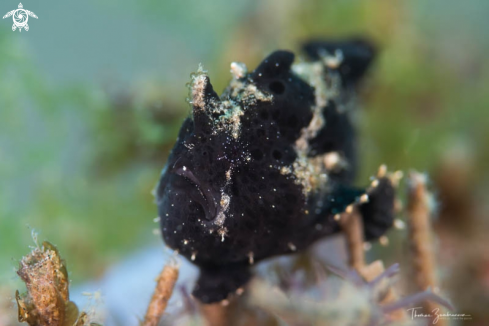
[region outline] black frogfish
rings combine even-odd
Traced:
[[[246,283],[251,277],[251,265],[269,257],[302,251],[317,240],[341,231],[336,217],[350,205],[358,205],[363,218],[366,240],[376,239],[385,233],[393,223],[394,188],[388,178],[380,178],[369,192],[352,186],[357,166],[355,130],[351,120],[352,109],[355,105],[355,91],[373,59],[375,50],[368,42],[360,40],[336,42],[312,42],[305,45],[304,50],[311,61],[294,63],[294,54],[288,51],[274,51],[251,73],[243,63],[231,63],[232,80],[220,96],[214,91],[207,73],[201,69],[193,75],[190,86],[192,113],[183,123],[175,145],[163,170],[156,191],[157,202],[163,238],[166,243],[200,268],[200,275],[192,293],[195,297],[205,303],[221,301]]]

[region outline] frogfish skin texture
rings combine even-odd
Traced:
[[[344,211],[347,206],[357,203],[364,220],[366,240],[371,240],[382,236],[393,223],[394,189],[387,178],[379,180],[377,187],[368,194],[370,200],[366,203],[359,200],[366,190],[352,187],[357,165],[355,130],[351,120],[355,92],[374,55],[374,49],[369,43],[361,40],[335,42],[310,42],[303,48],[311,61],[294,64],[294,54],[288,51],[274,51],[251,73],[243,63],[231,63],[232,79],[220,97],[214,90],[207,74],[201,68],[193,77],[190,85],[192,113],[183,123],[178,138],[160,178],[156,193],[162,233],[165,242],[200,268],[200,275],[193,291],[195,297],[206,304],[220,301],[247,283],[251,276],[250,268],[253,264],[269,257],[302,251],[317,240],[340,231],[335,215]]]

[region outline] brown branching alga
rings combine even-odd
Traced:
[[[27,289],[27,293],[21,295],[18,290],[15,295],[18,307],[18,321],[25,322],[31,326],[69,326],[98,325],[90,322],[88,314],[84,312],[80,312],[76,304],[69,299],[69,279],[65,261],[61,257],[56,247],[50,243],[45,241],[41,246],[36,246],[29,254],[22,258],[17,273],[25,284]]]

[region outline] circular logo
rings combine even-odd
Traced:
[[[25,10],[21,9],[17,9],[13,15],[13,19],[16,26],[21,27],[25,26],[27,23],[28,19],[28,15]]]

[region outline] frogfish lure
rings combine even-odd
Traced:
[[[311,42],[303,48],[310,61],[294,64],[294,54],[288,51],[274,51],[251,73],[243,63],[231,63],[232,79],[220,97],[214,90],[207,74],[201,69],[192,76],[190,87],[191,115],[184,121],[156,190],[156,195],[162,233],[165,243],[199,267],[200,274],[192,294],[203,303],[220,302],[248,282],[251,277],[251,266],[258,261],[274,256],[302,251],[317,240],[342,231],[335,216],[356,203],[363,218],[366,240],[376,239],[385,233],[393,223],[394,188],[388,178],[381,178],[365,200],[367,190],[351,186],[357,167],[355,130],[350,120],[356,87],[372,62],[375,52],[373,46],[362,40]]]

